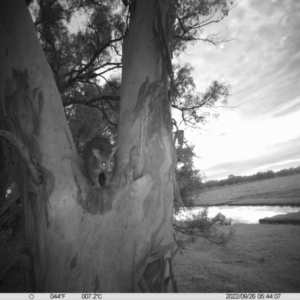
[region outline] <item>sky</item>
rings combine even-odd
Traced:
[[[206,175],[206,180],[211,180],[227,178],[231,175],[248,175],[263,171],[272,170],[277,171],[281,169],[300,166],[300,1],[290,0],[242,0],[230,11],[229,16],[218,25],[206,28],[207,33],[213,33],[221,29],[226,29],[222,37],[235,37],[236,39],[217,48],[213,45],[201,42],[187,48],[186,53],[179,56],[179,63],[190,63],[194,68],[193,76],[199,92],[204,92],[211,82],[216,79],[232,86],[231,95],[229,99],[229,106],[235,108],[219,109],[220,117],[216,120],[212,120],[200,130],[185,129],[185,136],[195,147],[195,153],[200,158],[194,158],[194,166]]]

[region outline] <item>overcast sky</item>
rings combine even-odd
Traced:
[[[229,174],[238,175],[247,175],[271,169],[276,171],[285,168],[300,166],[300,0],[242,0],[219,26],[227,28],[225,37],[234,37],[238,35],[237,40],[225,44],[218,48],[202,42],[190,47],[186,51],[189,55],[182,55],[180,59],[181,63],[187,62],[193,65],[195,69],[193,73],[198,90],[203,92],[212,80],[217,79],[232,85],[232,90],[228,105],[237,107],[233,110],[227,109],[221,111],[218,121],[212,121],[200,131],[194,131],[186,132],[186,137],[195,144],[195,152],[201,159],[194,158],[195,167],[199,169],[206,174],[207,180],[227,178]],[[210,27],[206,29],[211,33],[215,32],[218,28]]]

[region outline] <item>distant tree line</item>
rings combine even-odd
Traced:
[[[259,180],[268,179],[296,174],[300,174],[300,166],[299,166],[295,168],[283,169],[277,172],[272,171],[274,170],[269,170],[265,172],[259,172],[255,174],[247,176],[241,176],[229,175],[227,179],[217,180],[210,180],[205,183],[202,183],[201,188],[208,188],[227,185],[238,184],[247,182],[251,182]]]

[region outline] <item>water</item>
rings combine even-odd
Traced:
[[[233,220],[233,224],[236,223],[245,223],[252,224],[259,223],[259,219],[270,217],[281,214],[284,214],[292,212],[296,212],[300,211],[300,207],[280,206],[213,206],[208,208],[208,217],[211,218],[218,214],[218,213],[222,213],[226,218],[230,218]],[[175,218],[178,220],[182,220],[191,215],[192,214],[198,214],[198,212],[203,211],[204,208],[197,207],[189,211],[183,211]]]

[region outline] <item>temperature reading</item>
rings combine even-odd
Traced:
[[[65,294],[50,294],[50,299],[63,299],[67,296]]]

